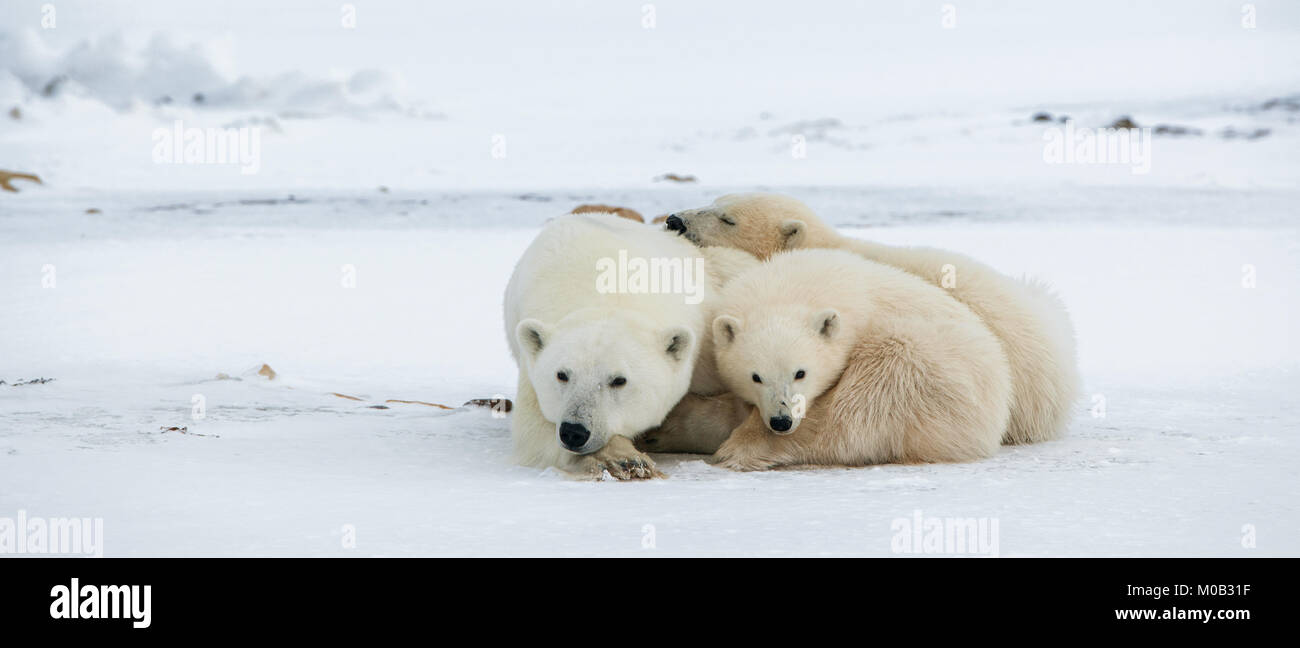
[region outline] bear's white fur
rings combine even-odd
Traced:
[[[1004,443],[1028,443],[1056,438],[1068,426],[1077,397],[1079,382],[1073,327],[1062,301],[1040,282],[1010,278],[964,255],[937,249],[917,247],[896,247],[842,236],[816,216],[806,205],[790,197],[776,194],[751,193],[721,196],[711,206],[674,213],[683,229],[678,232],[701,247],[724,246],[744,250],[762,259],[786,249],[825,248],[851,251],[873,261],[904,270],[942,288],[977,314],[1000,341],[1011,366],[1012,389],[1011,420]]]
[[[593,477],[608,472],[620,480],[660,476],[650,458],[635,449],[630,440],[659,424],[690,387],[698,394],[715,394],[723,389],[714,369],[707,327],[717,289],[727,277],[758,262],[738,250],[702,250],[673,235],[611,215],[566,215],[549,221],[518,262],[504,297],[504,317],[508,342],[520,370],[511,426],[517,461],[529,466],[552,466]],[[678,261],[691,272],[696,286],[682,284],[689,292],[643,292],[598,289],[598,279],[621,254],[628,259]],[[590,435],[586,443],[571,452],[559,443],[560,424],[581,425]],[[704,276],[693,276],[700,271],[695,259],[703,259]]]
[[[908,273],[842,250],[802,250],[780,253],[728,283],[721,294],[712,327],[718,370],[732,392],[756,407],[718,450],[713,460],[731,469],[754,470],[797,464],[846,465],[964,461],[987,457],[996,451],[1007,428],[1011,399],[1010,366],[998,340],[971,310],[936,287]]]

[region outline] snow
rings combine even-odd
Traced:
[[[1300,5],[1260,0],[1257,29],[1242,29],[1240,6],[1214,2],[1093,2],[1087,11],[968,0],[957,5],[957,29],[942,29],[938,3],[800,9],[746,2],[655,2],[656,28],[643,28],[643,4],[359,3],[355,30],[340,27],[338,7],[311,2],[123,3],[63,0],[56,29],[40,29],[40,5],[0,9],[0,170],[39,173],[44,185],[15,181],[20,194],[0,193],[0,446],[0,517],[103,517],[105,556],[261,555],[896,555],[894,523],[915,517],[996,519],[999,555],[1243,556],[1300,554],[1294,466],[1300,458],[1296,295],[1300,292],[1300,100]],[[516,372],[502,332],[500,299],[514,262],[545,220],[584,202],[628,206],[649,217],[706,203],[729,190],[790,192],[852,236],[961,250],[1012,274],[1035,274],[1058,287],[1076,322],[1085,388],[1066,437],[969,464],[729,473],[688,455],[658,458],[669,478],[645,483],[582,482],[510,463],[508,421],[462,402],[514,393]],[[1198,128],[1197,136],[1152,135],[1150,173],[1122,164],[1046,164],[1044,145],[1059,122],[1031,122],[1039,110],[1096,129],[1128,114],[1140,125]],[[156,129],[259,128],[258,172],[230,164],[158,164],[152,157]],[[651,182],[668,172],[698,176],[694,185]]]
[[[389,398],[459,405],[471,398],[512,394],[515,374],[499,319],[499,300],[513,263],[546,217],[577,202],[564,192],[520,200],[516,195],[426,196],[419,201],[402,195],[321,199],[307,205],[221,203],[216,196],[190,196],[203,209],[150,212],[151,200],[96,196],[77,203],[105,209],[91,216],[66,201],[26,198],[23,209],[5,218],[0,239],[0,352],[7,379],[51,377],[46,384],[0,387],[0,511],[104,518],[106,555],[891,555],[892,522],[914,514],[998,519],[1001,555],[1270,555],[1295,553],[1298,522],[1291,465],[1300,457],[1295,298],[1300,278],[1300,232],[1288,221],[1241,226],[1185,225],[1158,219],[1097,227],[1081,216],[1046,225],[990,216],[926,217],[924,208],[851,231],[888,242],[946,246],[984,258],[1011,274],[1031,271],[1060,287],[1078,326],[1086,393],[1066,439],[1035,446],[1005,448],[993,459],[971,464],[729,473],[688,455],[660,458],[669,479],[646,483],[585,483],[509,463],[508,421],[474,408],[447,412],[413,404],[371,409]],[[1171,190],[1146,194],[1146,213],[1206,215],[1207,196]],[[648,214],[699,201],[651,189],[617,196]],[[854,202],[853,191],[797,190],[816,207]],[[956,211],[985,212],[987,197],[949,194],[942,201]],[[466,223],[513,210],[528,215],[514,225]],[[1258,527],[1259,548],[1241,549],[1241,527]],[[272,382],[246,372],[263,362],[280,373]],[[1242,264],[1257,267],[1257,287],[1242,288]],[[41,288],[44,265],[56,266],[56,287]],[[934,197],[918,192],[891,205],[927,204]],[[206,399],[206,418],[190,416],[195,393]],[[340,285],[344,264],[355,266],[355,288]],[[341,546],[343,525],[355,528],[356,548]],[[1105,418],[1093,418],[1094,393],[1105,397]],[[654,525],[655,549],[642,548],[645,525]],[[189,436],[158,429],[186,425]]]

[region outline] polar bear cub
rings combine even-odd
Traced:
[[[692,385],[698,393],[715,393],[722,389],[714,371],[706,331],[721,272],[734,273],[758,261],[733,249],[722,255],[702,250],[673,235],[611,215],[593,214],[561,216],[550,221],[519,260],[505,293],[504,316],[508,343],[520,370],[511,427],[517,461],[526,465],[555,468],[596,477],[607,471],[619,480],[660,476],[651,458],[635,449],[630,440],[658,425]],[[710,354],[707,362],[696,362],[702,351]]]
[[[715,453],[715,461],[732,469],[753,470],[796,464],[858,465],[891,462],[950,462],[985,458],[997,450],[1008,425],[1011,397],[1010,367],[999,342],[976,314],[941,289],[902,271],[841,250],[803,250],[780,253],[734,279],[724,287],[712,326],[717,368],[732,392],[754,406],[753,412]]]
[[[798,200],[779,194],[749,193],[724,195],[709,206],[675,213],[666,220],[666,228],[703,247],[724,246],[743,250],[763,259],[783,250],[814,248],[848,250],[872,261],[899,268],[943,289],[978,315],[1002,344],[1012,370],[1012,418],[1003,442],[1028,443],[1057,438],[1069,424],[1079,389],[1079,381],[1073,325],[1062,302],[1042,283],[1011,278],[967,256],[933,248],[890,246],[840,235]]]

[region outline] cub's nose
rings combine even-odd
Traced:
[[[792,418],[785,416],[775,417],[770,418],[769,423],[772,430],[781,432],[788,431],[792,426]]]
[[[668,231],[686,232],[686,226],[684,222],[681,218],[674,214],[668,217],[665,222],[665,226]]]
[[[567,449],[572,451],[576,451],[584,446],[590,437],[590,431],[584,426],[577,423],[564,422],[560,424],[559,437],[562,445]]]

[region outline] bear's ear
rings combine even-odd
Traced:
[[[661,341],[667,355],[675,361],[679,361],[691,357],[695,337],[692,331],[685,327],[674,327],[664,332]]]
[[[713,331],[714,345],[719,348],[723,348],[731,344],[735,339],[741,329],[741,323],[739,319],[729,315],[721,315],[714,319],[712,327]]]
[[[782,222],[780,226],[781,244],[784,249],[793,249],[799,247],[804,238],[806,230],[806,224],[802,221],[793,219],[789,219]]]
[[[533,319],[526,319],[519,322],[515,330],[516,340],[519,346],[530,358],[534,358],[541,351],[549,337],[550,332],[547,326],[539,320]]]
[[[826,309],[819,312],[814,316],[813,321],[814,330],[821,336],[827,339],[833,339],[838,333],[840,326],[839,312],[834,309]]]

